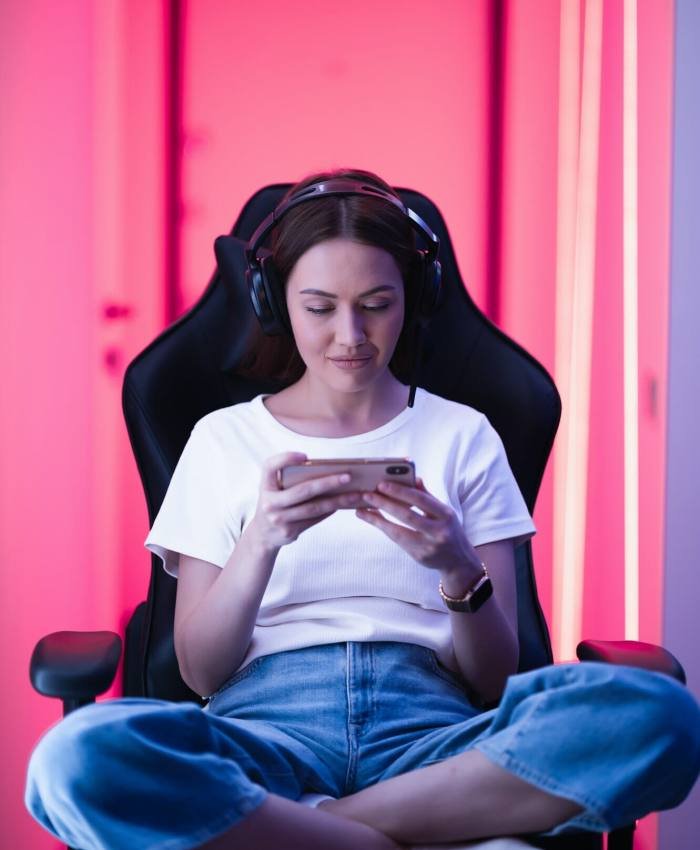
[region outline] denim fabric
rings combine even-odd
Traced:
[[[222,833],[262,803],[268,791],[295,800],[308,791],[341,797],[378,782],[476,748],[494,762],[541,789],[578,802],[586,810],[546,835],[584,828],[604,832],[656,810],[673,807],[685,798],[700,771],[700,707],[687,689],[663,674],[593,662],[557,665],[510,677],[499,707],[485,712],[472,705],[459,677],[440,664],[432,650],[412,644],[389,642],[353,642],[317,646],[259,657],[237,673],[214,694],[204,711],[196,704],[129,698],[108,700],[79,709],[52,727],[37,744],[30,760],[25,800],[32,815],[62,841],[85,850],[149,847],[153,850],[189,850]]]

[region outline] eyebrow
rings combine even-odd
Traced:
[[[332,293],[330,293],[317,289],[310,288],[310,289],[301,290],[299,294],[312,294],[324,296],[332,298],[337,298],[338,296]],[[365,292],[361,293],[359,297],[363,297],[382,290],[394,290],[396,286],[385,284],[373,288]]]

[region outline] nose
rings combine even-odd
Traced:
[[[365,325],[365,317],[361,311],[356,311],[351,306],[344,309],[339,307],[336,312],[336,322],[335,335],[338,344],[345,347],[350,348],[356,347],[366,340]]]

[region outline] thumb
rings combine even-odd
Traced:
[[[306,454],[298,452],[286,452],[269,457],[264,464],[261,483],[264,489],[274,490],[278,490],[277,476],[277,472],[286,466],[296,463],[300,463],[308,459]]]

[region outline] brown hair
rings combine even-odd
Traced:
[[[296,261],[315,244],[332,238],[341,237],[384,249],[394,257],[400,271],[404,285],[405,305],[404,324],[388,367],[398,379],[408,382],[411,360],[413,307],[416,293],[416,246],[415,233],[405,214],[392,204],[378,197],[354,195],[330,195],[299,204],[286,213],[271,233],[269,246],[280,282],[285,287]],[[292,336],[266,336],[256,321],[245,353],[235,371],[246,377],[269,379],[287,385],[297,382],[306,368]],[[351,178],[375,185],[399,198],[392,186],[371,172],[358,169],[336,169],[307,176],[288,190],[279,203],[311,184],[336,178]]]

